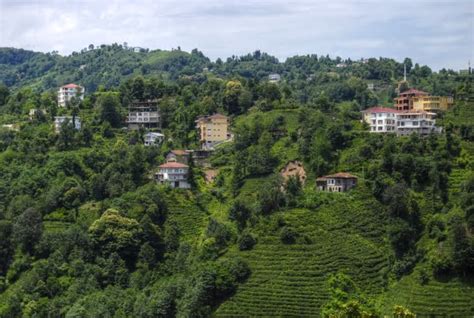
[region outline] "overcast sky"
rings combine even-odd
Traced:
[[[426,64],[436,70],[444,67],[455,69],[466,68],[469,58],[474,65],[474,0],[363,0],[285,0],[221,0],[106,0],[0,0],[0,47],[14,47],[46,52],[56,50],[65,55],[92,45],[128,42],[129,46],[138,46],[153,49],[171,49],[179,46],[186,51],[197,48],[213,59],[245,54],[259,49],[283,60],[289,56],[313,53],[357,59],[363,57],[390,57],[401,60],[406,56],[421,64]]]

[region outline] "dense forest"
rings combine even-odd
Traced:
[[[0,47],[0,268],[0,317],[234,317],[239,316],[358,317],[473,316],[474,308],[474,76],[444,69],[434,73],[427,65],[384,58],[353,60],[314,55],[292,57],[283,62],[261,51],[213,62],[199,51],[133,49],[121,44],[91,46],[68,56]],[[401,138],[390,134],[370,134],[359,112],[374,105],[392,106],[406,65],[409,86],[437,95],[453,95],[455,107],[437,117],[443,132],[423,138],[415,134]],[[197,117],[218,112],[230,116],[233,141],[216,148],[208,163],[218,174],[212,183],[206,180],[204,167],[191,163],[192,190],[173,189],[156,183],[151,177],[171,149],[198,149],[199,143],[195,122]],[[158,99],[165,141],[158,147],[143,146],[143,131],[124,130],[127,107],[132,100]],[[325,193],[316,190],[316,177],[340,171],[348,171],[360,177],[357,187],[346,193]],[[56,88],[71,82],[85,86],[86,96],[58,109]],[[307,177],[304,184],[297,178],[284,179],[279,172],[289,161],[302,161]],[[65,123],[58,134],[53,131],[53,118],[58,115],[79,115],[83,124],[80,131]],[[281,74],[281,82],[269,83],[268,74]]]

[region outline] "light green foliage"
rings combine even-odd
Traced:
[[[196,49],[189,53],[180,50],[135,52],[125,44],[91,46],[68,56],[0,48],[0,91],[0,124],[15,124],[19,131],[0,128],[0,317],[174,317],[241,316],[328,317],[423,316],[472,316],[472,229],[474,222],[471,170],[474,166],[472,78],[452,71],[434,72],[405,58],[411,86],[438,95],[455,95],[457,105],[437,119],[445,132],[425,138],[370,134],[360,120],[360,110],[378,104],[390,106],[403,71],[403,63],[388,58],[368,59],[365,63],[314,55],[289,57],[284,63],[261,51],[212,62]],[[199,141],[195,126],[196,117],[218,112],[230,116],[233,139],[220,146],[207,162],[220,171],[213,183],[205,183],[199,162],[192,163],[193,189],[173,189],[156,184],[152,177],[170,149],[198,149]],[[132,132],[121,129],[128,104],[135,99],[158,99],[166,142],[156,147],[143,147],[143,130]],[[346,171],[358,176],[358,186],[346,193],[324,193],[316,190],[315,179],[321,175]],[[86,97],[63,108],[57,108],[56,88],[71,81],[86,87]],[[79,132],[66,126],[60,134],[53,133],[52,122],[55,115],[79,115],[83,125]],[[306,173],[304,185],[294,177],[284,181],[278,174],[293,159],[302,163]],[[47,112],[30,120],[29,112],[33,107]],[[277,84],[267,82],[269,73],[282,75]],[[368,90],[368,83],[375,84],[375,90]],[[344,61],[346,68],[335,67]]]

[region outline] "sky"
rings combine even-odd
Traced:
[[[78,51],[92,44],[96,45],[127,42],[129,46],[168,50],[180,46],[182,50],[188,51],[197,48],[212,59],[243,55],[259,49],[277,57],[282,61],[294,55],[316,54],[355,59],[373,57],[391,57],[400,61],[407,57],[418,63],[427,65],[436,70],[443,68],[466,69],[469,59],[474,66],[474,0],[252,0],[153,0],[0,0],[0,47],[13,47],[45,52],[57,51],[61,54],[69,54],[73,51]]]

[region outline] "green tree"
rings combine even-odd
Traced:
[[[24,251],[31,253],[33,252],[34,247],[41,237],[43,232],[43,228],[42,215],[36,209],[32,208],[28,208],[21,214],[18,217],[13,224],[13,241],[19,245]]]
[[[109,122],[111,126],[115,128],[120,127],[122,123],[122,119],[120,113],[120,102],[119,97],[117,93],[109,92],[104,93],[100,93],[96,101],[96,106],[99,111],[99,117],[101,122],[105,121]]]
[[[92,241],[96,248],[100,250],[104,255],[109,255],[115,252],[119,254],[124,259],[129,263],[134,260],[138,252],[138,247],[140,246],[142,239],[142,229],[137,221],[120,215],[119,211],[112,209],[108,209],[103,215],[90,226],[89,233]]]

